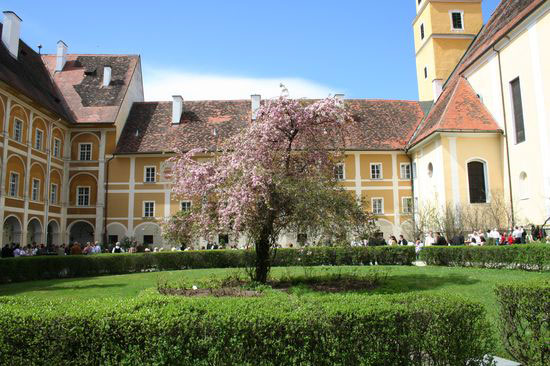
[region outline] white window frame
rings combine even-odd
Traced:
[[[89,186],[77,186],[76,189],[76,206],[79,207],[90,207],[91,199],[91,187]],[[79,196],[80,198],[79,190],[82,188],[88,188],[87,203],[86,205],[80,203]]]
[[[380,197],[373,197],[371,200],[372,213],[375,215],[383,215],[384,213],[384,198]],[[380,212],[376,211],[375,210],[375,206],[374,202],[378,200],[382,201],[381,202]]]
[[[24,121],[16,117],[14,119],[13,134],[13,138],[14,140],[19,142],[22,143],[24,126]],[[20,126],[20,128],[19,133],[15,133],[18,131],[18,126]]]
[[[155,201],[143,201],[143,217],[146,218],[154,218],[155,216]],[[147,213],[146,208],[147,204],[152,204],[152,213],[151,215],[147,215]]]
[[[154,183],[158,180],[156,180],[157,170],[156,166],[144,166],[144,183]],[[153,169],[153,174],[152,181],[148,180],[147,171],[149,169]]]
[[[50,203],[53,204],[57,204],[58,202],[58,186],[56,183],[52,183],[50,189]],[[53,189],[55,186],[55,190]],[[55,192],[55,196],[54,194]]]
[[[375,163],[370,163],[370,179],[373,180],[383,180],[384,175],[383,172],[383,164],[380,162],[373,162]],[[379,166],[379,177],[375,178],[373,175],[373,167],[375,166]]]
[[[58,138],[54,137],[53,142],[53,147],[52,152],[54,157],[60,157],[61,147],[61,140]],[[55,144],[58,143],[58,145]]]
[[[410,163],[401,163],[400,166],[400,178],[403,180],[410,180],[412,177],[412,164]],[[404,174],[403,168],[408,166],[408,176],[404,175],[403,172]]]
[[[405,214],[412,214],[413,212],[413,201],[412,197],[408,196],[410,197],[402,197],[401,199],[402,209],[402,213]],[[404,209],[408,206],[404,203],[408,201],[407,200],[410,202],[409,209],[409,210]]]
[[[19,185],[19,181],[20,175],[18,172],[10,171],[9,186],[8,195],[11,197],[18,197]],[[16,184],[12,184],[14,183],[12,177],[16,176],[15,183]]]
[[[93,151],[93,144],[88,142],[84,143],[79,143],[78,146],[78,155],[79,161],[92,161]],[[89,154],[90,158],[91,159],[82,159],[82,152],[83,154],[82,147],[85,146],[90,146]]]
[[[41,180],[37,178],[32,178],[31,187],[31,201],[37,202],[40,201],[40,188]],[[37,186],[35,187],[35,182],[38,182]]]
[[[36,150],[42,151],[43,149],[44,132],[42,129],[36,128],[35,133],[35,137],[34,146]],[[40,138],[38,138],[39,136],[40,134]]]
[[[180,201],[180,210],[184,212],[186,212],[190,210],[192,205],[192,202],[190,201]],[[184,204],[188,204],[189,207],[186,209],[185,210],[183,206]]]
[[[337,163],[335,167],[335,176],[338,181],[344,181],[346,178],[345,168],[345,164],[343,163]],[[341,169],[341,178],[340,175],[340,167]]]
[[[464,15],[464,11],[462,10],[454,9],[456,10],[451,10],[449,11],[450,21],[450,25],[451,31],[456,32],[461,32],[465,30]],[[462,28],[454,28],[453,15],[455,13],[460,13],[461,17],[461,20]]]

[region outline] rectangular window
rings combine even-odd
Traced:
[[[184,212],[192,210],[191,209],[191,202],[189,201],[182,201],[181,204],[181,211],[185,211]]]
[[[373,214],[382,214],[384,213],[384,209],[383,198],[373,198],[372,201],[372,208]]]
[[[19,181],[19,174],[17,173],[12,172],[10,175],[9,188],[9,195],[12,197],[17,197],[18,195]]]
[[[153,245],[154,243],[154,236],[152,235],[144,235],[143,238],[143,244],[146,245]]]
[[[50,203],[52,204],[56,204],[58,201],[58,188],[57,184],[52,183],[51,185],[50,196]]]
[[[401,179],[405,179],[410,180],[411,178],[411,165],[408,163],[402,163],[400,166],[401,175]]]
[[[145,167],[145,182],[148,183],[154,183],[156,178],[156,168],[154,167]]]
[[[424,76],[426,80],[428,77],[428,70],[427,65],[424,69]]]
[[[344,164],[337,164],[335,167],[335,176],[336,180],[343,180],[345,179],[344,168]]]
[[[61,142],[59,139],[55,138],[54,137],[53,150],[53,156],[56,157],[60,157],[60,150]]]
[[[42,130],[36,129],[35,136],[35,148],[38,150],[42,150],[42,146],[43,134]]]
[[[413,179],[416,179],[417,175],[417,166],[416,162],[413,162],[412,165],[412,173]]]
[[[516,143],[518,144],[525,141],[526,139],[524,123],[522,102],[521,91],[520,79],[517,78],[510,83],[511,87],[512,96],[514,121],[515,125]]]
[[[85,207],[89,206],[90,202],[90,187],[77,187],[77,206]]]
[[[81,143],[83,144],[79,144],[79,160],[84,161],[88,161],[92,160],[92,144],[86,143]]]
[[[39,201],[40,193],[40,180],[36,179],[33,179],[32,182],[31,201]]]
[[[424,25],[425,24],[421,24],[420,27],[420,34],[421,40],[423,40],[425,36]]]
[[[463,12],[459,11],[453,11],[452,13],[451,11],[452,29],[453,30],[463,30]]]
[[[403,197],[402,200],[402,210],[404,214],[411,214],[413,210],[412,209],[412,204],[413,202],[411,197]]]
[[[148,201],[144,202],[144,213],[143,217],[147,217],[150,218],[154,217],[155,212],[155,202],[153,201]]]
[[[16,141],[21,142],[22,142],[23,126],[23,122],[20,120],[16,118],[15,120],[14,118],[14,132],[13,136]]]
[[[371,166],[371,179],[377,179],[375,180],[383,179],[382,170],[382,164],[380,163],[372,163]]]

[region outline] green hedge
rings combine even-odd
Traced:
[[[420,253],[420,258],[425,261],[428,265],[451,266],[478,267],[485,268],[512,268],[516,269],[544,271],[550,270],[550,245],[546,244],[532,244],[530,245],[494,246],[473,246],[425,247]]]
[[[500,310],[500,328],[504,344],[507,350],[513,357],[524,365],[535,366],[545,366],[550,365],[550,279],[545,281],[505,284],[498,285],[495,291]]]
[[[483,357],[494,345],[482,305],[459,298],[423,295],[364,296],[356,295],[328,295],[321,298],[276,295],[269,293],[259,298],[184,298],[152,296],[123,301],[109,300],[86,302],[38,302],[27,299],[0,298],[0,365],[200,365],[393,365],[481,365]]]
[[[202,251],[168,252],[152,253],[50,256],[43,256],[0,259],[0,283],[34,280],[121,274],[149,271],[158,271],[207,268],[227,268],[244,267],[254,262],[255,251],[233,250],[208,250]],[[332,247],[317,247],[304,250],[292,249],[279,249],[274,253],[273,266],[326,265],[367,265],[375,263],[389,265],[410,265],[415,259],[414,247],[356,247],[352,248]]]

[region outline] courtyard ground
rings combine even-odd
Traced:
[[[366,297],[372,294],[387,294],[421,292],[440,293],[452,293],[482,303],[485,307],[496,334],[498,308],[493,289],[496,284],[502,282],[531,280],[547,277],[548,273],[529,272],[513,270],[474,269],[466,268],[395,266],[378,266],[374,267],[314,267],[305,269],[301,267],[275,268],[271,271],[274,278],[290,274],[303,275],[305,271],[314,274],[354,271],[360,273],[371,271],[387,271],[388,279],[376,289],[364,292]],[[0,286],[0,296],[21,296],[44,299],[63,298],[83,301],[94,298],[124,298],[133,297],[149,292],[154,292],[158,281],[176,282],[184,278],[186,282],[215,277],[224,277],[237,270],[223,269],[194,270],[161,272],[60,280],[49,280],[8,284]],[[292,289],[292,296],[324,296],[324,294],[305,287]],[[499,344],[497,355],[506,356],[503,346]],[[285,292],[271,296],[288,296]]]

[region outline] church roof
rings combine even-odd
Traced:
[[[495,10],[487,23],[481,30],[468,49],[447,81],[441,95],[432,107],[426,118],[421,124],[409,146],[414,146],[432,134],[439,131],[454,131],[501,132],[500,128],[494,119],[479,99],[467,80],[462,77],[463,73],[479,58],[538,7],[543,4],[546,0],[502,0]]]
[[[185,101],[183,115],[179,124],[171,124],[172,102],[152,102],[134,103],[117,146],[117,153],[146,153],[173,152],[179,149],[187,150],[198,148],[214,150],[221,141],[242,131],[251,121],[251,100],[232,100],[230,101]],[[350,150],[404,150],[413,133],[424,116],[421,102],[411,101],[351,99],[345,101],[345,105],[352,115],[355,123],[354,133],[349,135],[346,148]]]

